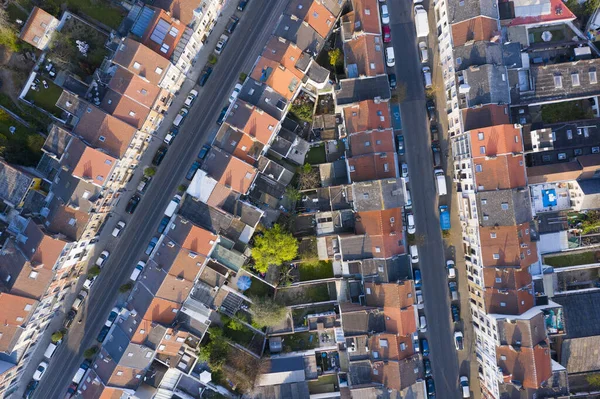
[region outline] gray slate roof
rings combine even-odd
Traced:
[[[600,348],[600,336],[594,336],[571,339],[564,340],[562,344],[561,359],[561,364],[566,367],[569,374],[583,373],[600,371],[600,355],[598,352],[598,348]]]
[[[282,119],[287,104],[287,100],[269,86],[263,83],[261,83],[249,77],[238,95],[238,98],[250,104],[257,106],[271,116],[278,120]]]
[[[463,71],[464,82],[468,85],[470,91],[466,94],[467,106],[472,107],[479,105],[493,104],[497,104],[501,103],[506,104],[510,102],[507,67],[486,64],[479,67],[472,67]]]
[[[302,19],[289,15],[283,15],[281,18],[279,23],[275,30],[274,35],[281,37],[294,43],[303,51],[306,51],[314,55],[317,55],[324,45],[325,40],[311,27],[307,24],[304,24]]]
[[[492,0],[450,0],[447,5],[448,11],[448,17],[451,24],[460,22],[480,16],[487,16],[496,19],[500,18],[497,10],[496,1]]]
[[[33,180],[31,176],[20,170],[0,160],[0,199],[2,199],[14,206],[18,206],[25,196]]]
[[[365,77],[353,79],[345,79],[340,81],[338,87],[335,91],[336,101],[338,105],[344,105],[380,97],[383,101],[391,98],[391,94],[389,86],[388,77],[385,75],[380,75],[375,77]]]
[[[63,154],[68,144],[72,138],[68,131],[54,124],[53,124],[50,130],[42,148],[45,151],[54,155],[59,159]]]
[[[372,181],[354,183],[352,186],[354,208],[357,212],[379,210],[383,210],[402,207],[404,206],[404,201],[402,183],[400,178],[391,178]]]
[[[477,193],[477,198],[479,213],[479,224],[485,227],[500,226],[511,226],[528,222],[532,220],[530,199],[528,189],[509,189],[505,190],[489,191]]]
[[[566,324],[567,338],[577,338],[600,335],[600,306],[597,305],[600,303],[600,291],[588,292],[556,296],[552,298],[553,301],[563,306]]]
[[[502,64],[502,48],[500,44],[487,41],[480,41],[475,43],[453,48],[455,63],[455,70],[458,71],[464,70],[472,66],[477,66],[487,64]]]

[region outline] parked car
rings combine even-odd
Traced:
[[[32,378],[36,381],[40,381],[45,373],[48,367],[48,363],[44,361],[42,361],[38,366],[35,371]]]
[[[77,389],[77,384],[73,383],[70,383],[72,384],[68,387],[67,392],[65,396],[65,398],[69,398],[73,397],[76,393]]]
[[[173,127],[178,128],[182,125],[186,118],[189,112],[190,111],[186,108],[181,108],[177,115],[176,116],[173,122]]]
[[[155,247],[157,243],[159,238],[157,237],[153,237],[149,243],[145,251],[146,256],[147,255],[150,255]]]
[[[141,198],[139,195],[135,194],[130,199],[126,207],[126,212],[129,214],[133,214],[135,210],[139,204]]]
[[[411,213],[407,213],[407,230],[408,234],[415,234],[416,230],[414,218],[414,215]]]
[[[158,227],[158,233],[161,234],[163,233],[167,226],[170,220],[170,217],[166,216],[164,216],[161,220],[161,221]]]
[[[205,85],[213,70],[213,68],[209,66],[205,68],[200,77],[198,81],[199,86],[202,87]]]
[[[168,148],[167,146],[161,146],[157,151],[151,163],[155,165],[155,166],[159,166],[162,162],[167,152]]]
[[[464,349],[463,338],[463,333],[459,331],[456,331],[454,334],[454,339],[456,350],[460,350],[459,351]]]
[[[469,380],[467,376],[461,376],[459,380],[461,389],[462,397],[466,399],[471,397],[470,392],[469,384]]]
[[[25,399],[29,399],[33,397],[33,394],[35,390],[38,386],[39,385],[39,381],[33,380],[31,381],[30,381],[26,388],[25,393],[24,391],[23,398]]]
[[[426,382],[427,392],[428,398],[435,398],[436,396],[435,387],[433,378],[428,378]]]
[[[239,94],[242,88],[242,85],[238,83],[239,84],[236,84],[229,98],[229,102],[231,103],[235,101],[235,100]]]
[[[117,307],[113,307],[105,323],[105,326],[108,327],[112,326],[112,325],[116,319],[120,311],[121,310]]]
[[[451,306],[452,321],[457,324],[460,320],[460,315],[459,308],[457,305],[453,304]]]
[[[426,105],[428,116],[430,122],[435,121],[436,117],[435,112],[435,104],[434,100],[430,99],[426,101]]]
[[[439,134],[437,126],[434,122],[430,126],[431,139],[432,143],[435,143],[439,141]]]
[[[421,333],[425,333],[427,330],[427,323],[425,315],[421,315],[419,319],[419,330]]]
[[[426,66],[422,68],[422,71],[424,83],[425,88],[427,89],[431,88],[433,84],[432,81],[431,69],[427,66]]]
[[[198,155],[198,158],[202,160],[205,158],[211,147],[207,144],[205,144],[201,149]]]
[[[389,85],[391,89],[395,89],[397,85],[396,75],[393,73],[391,73],[388,75]]]
[[[179,133],[179,129],[177,127],[173,126],[169,131],[163,140],[165,144],[170,145],[171,145],[178,134]]]
[[[83,285],[83,288],[89,290],[91,289],[91,287],[94,283],[97,278],[97,276],[88,276]]]
[[[143,176],[139,184],[138,183],[137,191],[143,194],[147,189],[152,179],[152,176]]]
[[[455,301],[459,299],[458,298],[457,283],[453,281],[449,283],[449,289],[450,293],[451,301]]]
[[[139,261],[135,268],[134,269],[129,279],[135,282],[136,281],[143,270],[146,264],[144,261]]]
[[[430,377],[432,374],[431,362],[429,359],[425,358],[423,361],[425,377]]]
[[[394,49],[392,46],[385,48],[385,52],[386,64],[390,68],[395,66],[395,58]]]
[[[191,166],[187,173],[186,174],[185,178],[188,180],[192,180],[197,170],[198,170],[200,166],[200,162],[196,161],[191,165]]]
[[[224,107],[221,111],[216,123],[220,126],[223,122],[225,118],[227,111],[228,107]]]
[[[125,228],[126,224],[124,221],[119,221],[113,230],[112,235],[114,237],[118,237],[121,233],[124,228]]]
[[[420,290],[416,290],[415,295],[416,293],[416,301],[418,305],[419,305],[423,304],[424,300],[423,299],[422,291]]]
[[[383,25],[389,24],[390,20],[387,4],[383,4],[381,7],[381,20]]]
[[[398,145],[398,153],[399,155],[403,155],[405,154],[404,139],[403,135],[397,135]]]
[[[249,0],[242,0],[238,3],[237,10],[240,11],[244,11],[245,7],[246,7]]]
[[[427,339],[422,339],[421,342],[421,351],[424,357],[425,356],[429,356],[429,348]]]
[[[388,43],[391,42],[391,31],[389,25],[383,25],[382,28],[383,41],[384,43]]]
[[[102,252],[97,259],[95,263],[97,265],[95,266],[103,267],[110,254],[107,250],[103,251]]]
[[[406,163],[402,163],[401,168],[402,173],[402,177],[406,178],[409,175],[408,170],[408,165]]]
[[[418,45],[419,49],[419,53],[420,59],[422,63],[427,63],[429,59],[428,58],[428,48],[426,43],[422,41],[421,43],[420,41]]]
[[[97,337],[97,341],[100,343],[104,343],[103,342],[106,338],[110,329],[110,327],[104,326],[103,326],[99,333]]]
[[[186,98],[185,102],[184,100],[184,105],[189,108],[194,102],[198,95],[198,91],[194,90],[191,90]]]
[[[453,260],[449,260],[446,262],[447,268],[448,279],[452,279],[456,278],[456,273],[455,264]]]
[[[411,245],[409,248],[411,264],[412,263],[414,264],[419,262],[419,260],[418,247],[415,245]]]
[[[233,33],[236,27],[239,22],[239,18],[235,16],[231,16],[225,29],[225,31],[231,34]]]
[[[218,55],[220,55],[226,46],[227,43],[229,38],[227,35],[223,34],[222,34],[219,39],[214,50],[214,52]]]
[[[422,285],[421,274],[420,270],[416,269],[415,271],[414,269],[414,279],[415,287],[416,289],[420,289]]]
[[[76,312],[81,308],[85,301],[88,295],[88,292],[82,289],[79,293],[74,301],[72,306],[72,310],[76,311]]]
[[[415,353],[419,353],[420,351],[420,345],[418,333],[416,331],[412,333],[412,342]]]
[[[77,314],[78,313],[74,310],[70,310],[67,314],[63,323],[63,327],[66,329],[70,328]]]

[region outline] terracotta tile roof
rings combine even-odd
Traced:
[[[491,41],[498,33],[498,21],[495,19],[483,16],[480,16],[461,22],[452,25],[452,38],[454,47],[459,47],[464,45],[468,42],[487,41]]]
[[[500,156],[493,158],[478,158],[473,160],[475,172],[475,181],[479,191],[487,191],[501,189],[510,189],[526,186],[525,169],[525,163],[523,155],[512,155]]]
[[[395,142],[393,132],[390,128],[385,130],[373,130],[369,132],[363,132],[350,135],[350,147],[353,156],[385,152],[391,152],[395,151]]]
[[[538,261],[537,250],[537,243],[531,240],[528,222],[517,226],[506,226],[480,227],[479,234],[480,234],[481,260],[484,267],[507,266],[518,266],[525,268]]]
[[[151,320],[158,323],[165,325],[169,325],[174,321],[181,306],[180,304],[159,297],[155,297],[150,304],[143,318],[143,319],[147,320]]]
[[[27,242],[18,244],[29,259],[32,265],[36,267],[40,265],[49,270],[52,270],[62,252],[67,244],[67,242],[63,240],[51,237],[43,233],[39,226],[32,220],[29,221],[23,234],[27,237]]]
[[[405,359],[414,355],[414,351],[412,343],[412,338],[409,336],[402,336],[395,334],[385,333],[369,336],[368,345],[372,360],[396,360],[396,361]]]
[[[128,71],[128,70],[118,65],[116,71],[111,79],[108,86],[109,88],[118,93],[126,96],[149,108],[153,106],[160,92],[160,88],[153,84]]]
[[[371,240],[373,248],[373,252],[377,258],[389,258],[396,255],[403,254],[405,251],[402,242],[402,216],[400,208],[393,208],[384,210],[357,212],[355,215],[356,222],[355,226],[356,234],[368,234]]]
[[[272,136],[279,121],[259,108],[238,99],[226,119],[231,126],[247,134],[254,139],[266,145],[270,142]]]
[[[469,131],[471,140],[472,156],[474,158],[489,156],[496,156],[511,153],[523,153],[523,142],[521,136],[521,130],[513,125],[506,124],[473,130]]]
[[[369,306],[387,307],[401,309],[411,307],[414,303],[414,289],[412,280],[407,280],[397,283],[381,283],[365,282],[365,294],[366,304]]]
[[[106,113],[102,110],[90,104],[84,112],[74,130],[74,133],[79,136],[93,147],[103,149],[116,158],[121,158],[125,153],[132,139],[136,132],[136,128]]]
[[[548,345],[545,341],[543,345],[537,345],[533,348],[522,347],[518,348],[508,345],[500,346],[496,348],[496,354],[497,364],[504,376],[505,383],[516,382],[525,388],[534,389],[540,388],[543,382],[549,379],[552,375],[552,370],[550,352]]]
[[[258,171],[254,167],[231,155],[226,153],[219,148],[213,147],[207,156],[205,161],[202,166],[202,170],[206,171],[208,175],[222,184],[241,194],[247,193]]]
[[[181,304],[187,299],[194,284],[190,281],[167,274],[162,283],[159,289],[156,294],[156,297],[168,300],[176,303]]]
[[[124,395],[128,395],[129,394],[122,389],[121,388],[105,387],[102,392],[98,399],[122,399]]]
[[[505,105],[488,104],[480,107],[472,108],[466,108],[461,111],[462,120],[464,128],[464,131],[469,131],[475,129],[483,128],[491,126],[506,124],[510,124],[509,113],[509,107]]]
[[[151,49],[156,53],[167,59],[170,59],[185,30],[186,26],[180,20],[173,18],[163,10],[148,6],[156,11],[152,20],[149,24],[141,40],[144,45]]]
[[[209,255],[217,240],[217,236],[211,232],[200,227],[193,225],[188,233],[186,238],[182,245],[182,247],[191,251],[195,253],[200,254],[206,257]]]
[[[417,380],[421,378],[422,362],[418,356],[414,356],[409,359],[406,359],[402,361],[382,361],[372,362],[372,372],[371,376],[373,382],[377,382],[384,385],[389,390],[391,389],[399,391],[409,387],[414,384]]]
[[[303,54],[302,50],[293,43],[277,36],[271,36],[271,37],[261,55],[263,57],[269,59],[278,63],[296,75],[299,79],[303,79],[305,75],[304,73],[295,67],[298,61]]]
[[[121,44],[115,54],[113,62],[119,65],[137,75],[148,80],[151,84],[158,85],[160,82],[170,64],[168,60],[161,57],[157,57],[155,52],[142,44],[128,37]]]
[[[194,14],[196,9],[201,5],[201,1],[197,0],[155,0],[152,4],[157,7],[169,12],[173,18],[177,19],[185,25],[189,25],[195,18]]]
[[[290,69],[286,68],[277,62],[265,57],[260,57],[258,62],[250,75],[251,78],[259,82],[264,83],[288,100],[292,99],[299,88],[302,80]]]
[[[352,25],[354,32],[359,33],[359,32],[373,34],[377,35],[381,34],[380,14],[379,9],[378,0],[352,0],[353,11],[347,14],[342,17],[344,21],[353,21]]]
[[[387,102],[376,102],[373,100],[366,100],[344,108],[344,118],[347,134],[351,135],[359,132],[376,130],[381,129],[391,129],[391,119],[389,105]]]
[[[483,269],[484,287],[499,290],[514,290],[514,291],[525,288],[529,288],[532,282],[532,278],[527,269],[521,269],[506,267],[502,268],[494,267],[487,267]]]
[[[117,365],[107,382],[107,385],[124,388],[134,389],[138,387],[143,379],[146,372],[144,369],[133,368]],[[107,387],[103,392],[103,394],[110,395],[109,398],[122,398],[123,391],[117,388]],[[135,378],[140,374],[141,378]]]
[[[386,331],[391,333],[398,334],[402,336],[406,336],[417,331],[417,325],[414,305],[404,309],[400,309],[391,307],[384,307],[384,311]]]
[[[20,33],[20,39],[28,43],[37,48],[44,44],[48,39],[44,40],[44,36],[48,34],[52,26],[56,27],[59,21],[53,16],[40,8],[36,6],[33,9]]]
[[[1,318],[2,322],[1,325],[22,326],[26,325],[31,314],[37,305],[38,301],[20,296],[6,293],[0,293],[0,308],[3,309]]]
[[[128,97],[122,95],[112,90],[108,90],[105,95],[100,105],[103,110],[122,121],[139,129],[143,126],[150,111],[150,109]]]
[[[185,331],[178,331],[176,332],[170,328],[166,330],[165,335],[157,348],[157,353],[165,355],[175,356],[179,353],[183,345],[184,341],[180,340],[185,340],[189,335],[189,333]]]
[[[555,23],[559,21],[571,21],[576,19],[576,15],[569,9],[563,1],[559,0],[548,0],[549,5],[548,8],[551,11],[547,13],[523,16],[518,16],[507,22],[507,26],[524,25],[533,25]],[[513,7],[516,7],[519,2],[515,1]],[[531,3],[526,3],[523,5],[527,6]],[[560,14],[555,10],[560,9]]]
[[[118,160],[96,149],[86,146],[79,140],[73,140],[67,151],[68,156],[63,163],[64,166],[70,167],[72,175],[83,180],[102,187],[107,183]]]
[[[396,156],[396,152],[383,152],[383,153],[364,155],[347,159],[350,173],[350,177],[353,182],[358,182],[388,178],[397,177],[398,175]]]
[[[143,345],[154,326],[156,324],[151,320],[142,319],[140,322],[138,327],[133,335],[131,339],[131,343]]]
[[[384,49],[381,37],[372,35],[362,35],[342,44],[344,48],[345,64],[349,77],[355,77],[364,76],[371,77],[383,74],[385,73],[384,58]]]
[[[75,209],[62,203],[59,199],[55,197],[50,204],[50,212],[46,219],[46,221],[50,224],[46,226],[48,230],[54,233],[59,233],[65,235],[69,240],[76,241],[80,239],[88,222],[89,218],[88,213],[79,209]]]
[[[322,37],[326,38],[333,27],[336,20],[336,17],[318,0],[314,0],[309,8],[304,20],[309,25]]]
[[[251,165],[254,165],[258,159],[264,147],[264,145],[243,132],[233,128],[227,123],[223,123],[220,128],[213,142],[213,146],[215,146]]]
[[[178,253],[168,272],[170,275],[190,281],[195,281],[196,277],[197,277],[206,258],[199,254],[195,259],[190,255],[190,251],[182,248]]]
[[[501,290],[489,288],[484,291],[484,298],[486,313],[490,314],[513,315],[520,315],[531,309],[535,305],[533,296],[530,291],[522,290],[511,290],[503,289]]]

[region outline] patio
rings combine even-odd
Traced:
[[[530,186],[531,190],[531,196],[534,210],[536,213],[549,212],[554,212],[572,208],[567,184],[557,184],[551,183],[540,185]]]

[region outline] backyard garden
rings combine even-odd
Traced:
[[[276,300],[288,306],[307,304],[329,301],[337,299],[337,292],[335,282],[330,282],[328,283],[323,283],[311,284],[289,287],[278,289],[276,296]]]
[[[17,0],[20,5],[29,10],[34,6],[38,6],[59,19],[62,13],[65,8],[72,12],[96,21],[104,25],[108,28],[117,29],[120,25],[125,16],[125,11],[108,0]]]
[[[42,79],[36,78],[37,82],[31,87],[25,96],[25,100],[43,109],[58,118],[60,118],[63,112],[60,108],[55,105],[63,91],[63,89],[55,84],[49,79]]]

